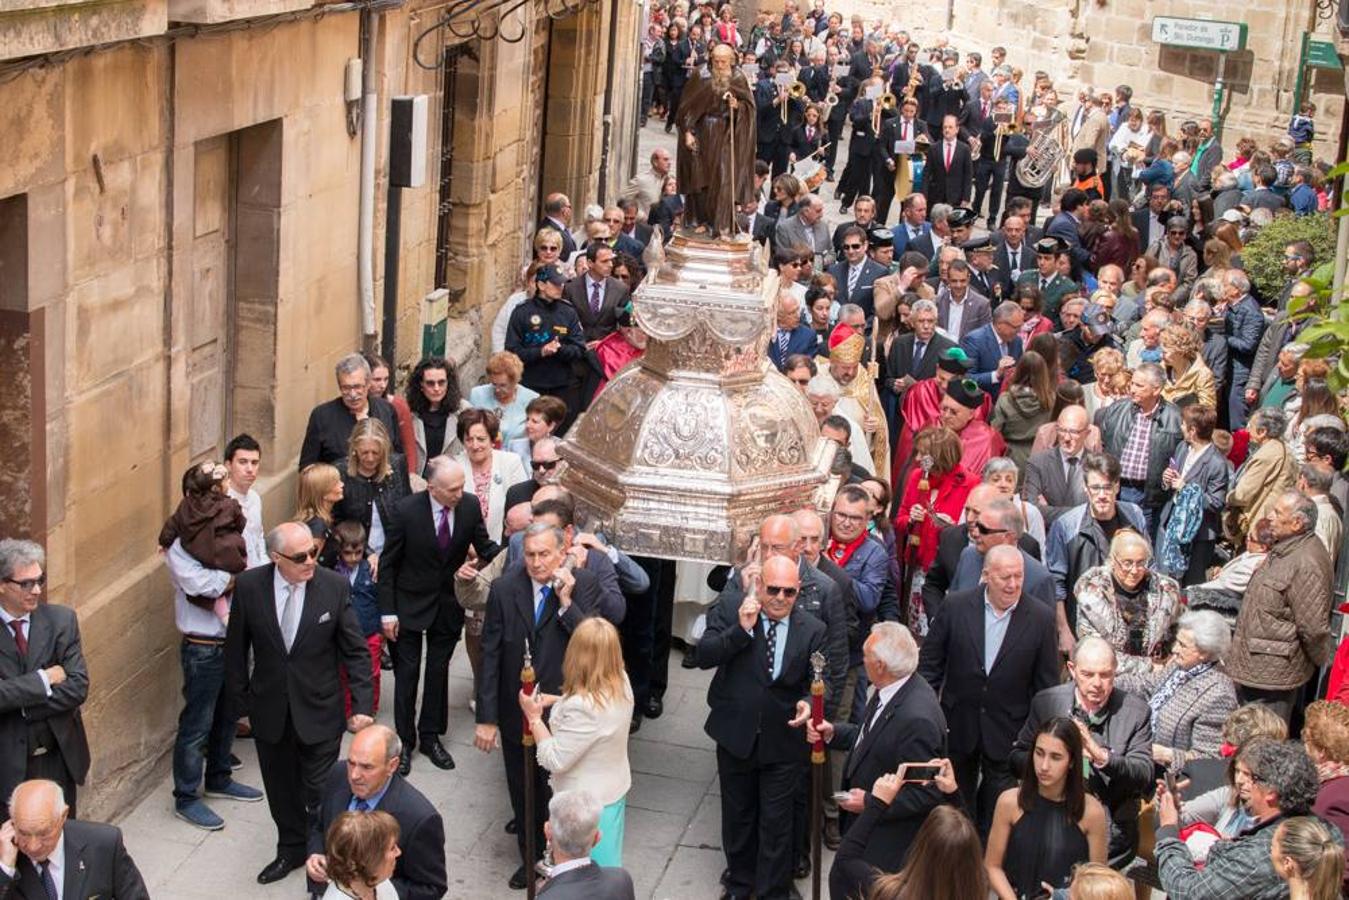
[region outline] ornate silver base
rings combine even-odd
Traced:
[[[774,329],[778,276],[768,271],[758,245],[745,239],[716,240],[678,233],[666,249],[666,259],[636,291],[633,311],[650,340],[645,355],[619,372],[576,423],[559,449],[568,464],[562,483],[575,495],[581,520],[605,533],[628,553],[666,558],[729,563],[740,561],[764,516],[821,504],[836,485],[827,483],[836,445],[821,438],[807,399],[770,364],[765,351]]]

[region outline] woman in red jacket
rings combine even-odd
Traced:
[[[908,535],[899,552],[907,554],[906,561],[925,573],[935,559],[941,529],[960,520],[969,493],[980,481],[962,465],[962,444],[958,435],[948,427],[937,425],[922,429],[914,439],[914,464],[907,480],[903,498],[894,521],[897,534]]]

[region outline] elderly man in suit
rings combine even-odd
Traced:
[[[576,310],[582,325],[587,345],[591,347],[616,330],[618,312],[626,305],[629,295],[628,287],[621,281],[611,277],[615,253],[607,243],[596,242],[589,245],[585,252],[588,265],[585,273],[570,280],[563,289],[563,296]]]
[[[1017,334],[1024,321],[1024,312],[1018,303],[1009,300],[999,304],[992,312],[990,322],[968,333],[961,342],[961,346],[969,358],[975,362],[972,376],[982,389],[995,397],[1001,384],[1009,376],[1023,352],[1022,340]]]
[[[842,787],[850,796],[840,802],[844,835],[867,803],[869,790],[879,776],[895,771],[905,762],[927,762],[944,756],[947,729],[945,716],[934,691],[922,677],[914,677],[918,664],[918,648],[907,628],[895,622],[875,623],[864,644],[863,659],[872,688],[859,724],[823,721],[817,729],[807,726],[807,740],[813,740],[817,734],[832,747],[849,751],[843,769]],[[911,844],[929,811],[941,801],[938,791],[931,784],[908,784],[889,806],[867,842],[862,858],[882,872],[896,872],[902,867]]]
[[[938,330],[938,310],[934,301],[922,299],[915,302],[910,310],[909,325],[913,330],[894,339],[888,351],[885,363],[885,386],[894,397],[902,399],[912,386],[921,381],[935,377],[939,360],[943,352],[956,346],[955,342]],[[903,422],[896,403],[897,412],[892,423],[892,429],[896,435]]]
[[[369,651],[350,602],[350,585],[345,577],[317,565],[318,549],[307,526],[292,522],[275,527],[266,537],[271,564],[248,570],[237,578],[226,638],[226,671],[236,710],[250,718],[267,799],[278,832],[277,857],[258,874],[259,884],[277,882],[304,863],[310,817],[317,813],[327,775],[339,754],[344,723],[352,732],[371,724],[372,694]],[[343,690],[338,678],[340,666],[345,666],[351,698],[352,715],[344,720]]]
[[[114,900],[148,900],[150,895],[135,864],[125,849],[121,830],[111,825],[74,820],[63,798],[63,788],[55,782],[41,779],[21,782],[7,798],[11,817],[0,826],[0,897],[18,896],[30,900],[81,900],[85,898],[110,898]]]
[[[938,325],[950,339],[962,341],[969,333],[991,322],[991,308],[989,299],[978,294],[970,287],[970,266],[962,259],[954,259],[948,264],[945,283],[937,293]]]
[[[813,329],[802,321],[800,303],[792,292],[782,289],[778,295],[776,322],[777,327],[768,345],[768,356],[779,371],[785,371],[786,359],[798,354],[813,355],[818,346],[818,338]]]
[[[1037,732],[1044,721],[1058,716],[1074,719],[1082,736],[1087,790],[1105,806],[1110,822],[1109,863],[1119,869],[1133,859],[1138,843],[1138,815],[1142,799],[1152,793],[1154,775],[1151,747],[1151,710],[1144,699],[1115,688],[1117,661],[1114,649],[1104,639],[1093,637],[1079,643],[1068,666],[1071,682],[1044,689],[1036,694],[1011,753],[1012,768],[1020,774],[1029,766]]]
[[[41,602],[46,579],[44,549],[28,540],[0,539],[0,618],[7,627],[0,630],[0,733],[8,749],[0,758],[0,800],[27,778],[47,778],[61,785],[67,804],[74,810],[77,784],[82,784],[90,766],[90,754],[80,710],[88,695],[89,677],[83,656],[77,615],[70,607]]]
[[[565,194],[553,193],[546,197],[543,209],[544,215],[536,229],[551,228],[560,233],[562,240],[561,259],[565,262],[577,251],[577,244],[570,232],[570,225],[573,215],[572,203]]]
[[[941,140],[935,141],[928,148],[923,178],[923,191],[930,206],[941,202],[963,207],[969,198],[973,179],[973,163],[970,147],[959,139],[959,124],[956,115],[943,116]]]
[[[1086,409],[1076,405],[1066,407],[1061,411],[1056,423],[1057,446],[1032,454],[1027,463],[1025,478],[1022,485],[1022,497],[1037,506],[1048,526],[1070,509],[1084,504],[1087,500],[1083,478],[1082,458],[1090,427]]]
[[[858,225],[850,225],[843,228],[841,236],[841,245],[844,258],[829,268],[828,273],[834,278],[837,288],[837,299],[840,304],[849,303],[859,306],[869,320],[874,314],[873,287],[876,279],[887,274],[887,269],[869,257],[867,253],[868,238],[866,229]]]
[[[538,690],[551,694],[562,693],[562,663],[571,633],[580,620],[599,613],[599,587],[596,575],[582,568],[565,568],[566,542],[563,530],[538,522],[524,532],[524,566],[513,566],[492,583],[487,599],[482,636],[482,662],[477,683],[475,747],[489,753],[500,743],[517,833],[521,864],[508,881],[512,890],[524,889],[536,860],[525,860],[525,839],[523,719],[517,702],[525,651],[530,652]],[[546,803],[550,795],[546,769],[540,766],[535,771],[535,802]],[[545,843],[540,815],[535,818],[534,848],[541,853]]]
[[[783,555],[767,558],[737,604],[735,595],[723,595],[708,613],[706,629],[696,648],[697,665],[717,670],[708,691],[709,712],[704,730],[717,743],[717,764],[721,795],[722,840],[728,867],[725,896],[747,900],[751,895],[764,900],[786,900],[791,889],[793,861],[793,803],[808,762],[809,748],[792,729],[808,720],[812,654],[825,651],[826,625],[795,606],[801,584],[798,564]]]
[[[976,589],[986,572],[988,555],[995,548],[1001,546],[1017,547],[1025,530],[1025,523],[1018,505],[1010,500],[998,499],[983,503],[972,524],[968,529],[969,543],[960,553],[950,583],[950,592]],[[1052,617],[1056,601],[1053,577],[1044,565],[1024,549],[1018,549],[1022,562],[1022,595],[1042,602]]]
[[[439,900],[448,890],[446,867],[444,828],[440,814],[426,797],[397,773],[401,752],[400,740],[393,730],[383,725],[369,725],[354,736],[346,760],[335,764],[328,775],[324,797],[310,828],[306,866],[312,895],[321,895],[327,876],[324,840],[329,826],[342,812],[380,810],[393,816],[399,824],[398,846],[401,852],[390,879],[401,900]]]
[[[799,247],[809,251],[814,257],[816,271],[824,270],[824,263],[832,261],[833,254],[828,226],[824,219],[824,201],[815,194],[811,194],[797,214],[780,220],[776,227],[774,242],[775,247]]]
[[[1022,273],[1035,270],[1036,266],[1036,255],[1027,237],[1025,220],[1018,216],[1009,215],[1003,222],[1000,230],[994,241],[994,264],[997,275],[1002,284],[1003,298],[1012,298],[1015,285]]]
[[[982,836],[988,833],[999,793],[1016,783],[1009,761],[1013,744],[1026,719],[1034,695],[1057,684],[1059,665],[1052,605],[1024,601],[1024,555],[1013,546],[1001,545],[990,548],[982,561],[982,584],[949,594],[922,648],[918,672],[939,695],[949,728],[949,754],[968,809],[974,813]]]
[[[403,744],[400,774],[410,772],[413,747],[420,749],[440,769],[453,769],[455,762],[440,740],[448,728],[448,666],[464,626],[464,614],[454,595],[454,575],[466,559],[471,545],[483,566],[499,552],[499,546],[490,539],[476,498],[464,493],[465,473],[461,464],[443,456],[429,460],[427,488],[397,502],[391,520],[385,524],[386,540],[380,559],[378,588],[384,637],[392,642],[395,671],[395,724]],[[426,665],[421,714],[417,717],[416,703],[425,641]]]
[[[1098,160],[1107,159],[1107,147],[1111,132],[1108,115],[1102,110],[1096,101],[1097,93],[1089,86],[1084,86],[1078,90],[1079,105],[1069,121],[1069,135],[1071,144],[1068,150],[1070,154],[1082,149],[1090,148],[1096,151]]]
[[[601,806],[586,790],[569,790],[554,795],[548,806],[548,819],[543,825],[552,851],[553,865],[548,880],[538,891],[538,896],[556,900],[634,900],[634,885],[630,874],[623,868],[598,866],[590,857],[590,850],[600,838],[599,825]]]

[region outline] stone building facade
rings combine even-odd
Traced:
[[[333,362],[374,339],[363,332],[357,271],[361,136],[343,92],[348,61],[362,56],[373,28],[379,113],[374,248],[376,305],[382,292],[389,97],[406,94],[430,95],[426,184],[403,192],[396,362],[407,365],[419,354],[423,297],[440,286],[449,294],[449,348],[469,381],[481,373],[482,334],[519,269],[544,192],[571,190],[581,206],[603,179],[611,195],[633,170],[633,145],[618,138],[635,130],[640,7],[627,0],[587,1],[576,12],[540,1],[513,12],[498,35],[434,28],[418,47],[422,60],[456,62],[426,70],[412,60],[414,40],[444,16],[448,3],[422,0],[328,3],[300,0],[30,0],[0,8],[0,350],[8,363],[0,403],[0,439],[8,451],[0,475],[0,535],[32,536],[47,547],[50,597],[78,610],[93,685],[85,713],[95,763],[80,811],[96,817],[121,806],[167,757],[179,707],[178,656],[169,585],[154,546],[160,523],[177,501],[179,473],[192,461],[218,456],[230,435],[248,430],[265,448],[260,490],[268,526],[292,513],[298,451],[310,406],[334,394]],[[613,117],[607,154],[601,117],[609,83]]]
[[[827,7],[875,21],[896,22],[926,44],[944,36],[959,49],[987,50],[996,44],[1007,47],[1009,60],[1026,71],[1025,89],[1035,69],[1045,70],[1060,85],[1066,111],[1073,109],[1075,88],[1084,84],[1105,90],[1123,83],[1133,86],[1137,102],[1167,111],[1169,124],[1211,115],[1217,53],[1159,46],[1151,40],[1152,20],[1161,15],[1248,23],[1246,51],[1229,55],[1225,73],[1224,146],[1233,148],[1237,137],[1248,134],[1264,145],[1285,131],[1293,109],[1301,35],[1309,31],[1318,40],[1337,41],[1329,2],[1318,12],[1317,0],[1260,0],[1238,5],[1206,0],[950,0],[937,6],[917,0],[838,0]],[[1309,71],[1308,94],[1317,105],[1317,154],[1334,160],[1345,103],[1345,72]]]

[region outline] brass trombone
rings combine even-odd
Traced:
[[[881,125],[882,114],[886,111],[894,110],[897,105],[897,100],[892,92],[887,91],[878,98],[874,104],[872,118],[873,131],[878,137]]]

